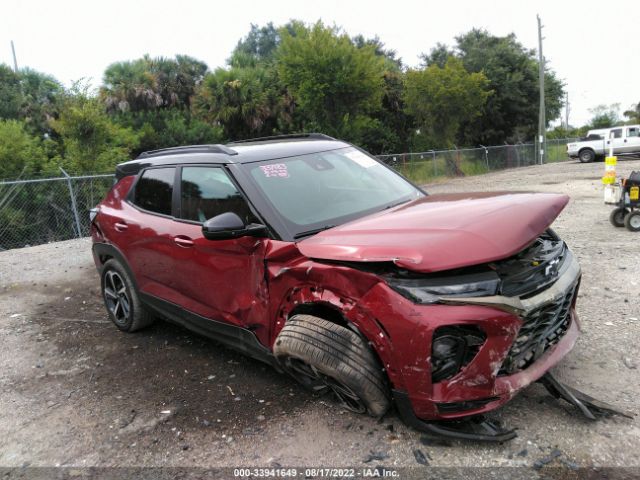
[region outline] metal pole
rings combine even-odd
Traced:
[[[483,145],[480,145],[480,147],[484,149],[485,159],[486,166],[488,171],[490,170],[489,166],[488,153],[488,148]]]
[[[77,232],[77,237],[80,238],[82,237],[82,233],[80,221],[75,197],[71,181],[71,177],[67,173],[61,166],[60,168],[61,171],[66,178],[70,196],[72,208],[75,219],[75,224]]]
[[[540,164],[545,163],[546,137],[545,101],[544,75],[545,69],[545,62],[543,54],[542,41],[543,40],[542,33],[542,23],[539,15],[537,15],[539,50],[539,95],[540,99],[539,104],[539,117],[538,140],[538,146],[539,160]]]
[[[433,162],[434,177],[438,176],[437,175],[437,174],[436,155],[434,150],[431,150]]]
[[[14,72],[17,73],[18,71],[18,66],[17,61],[14,44],[13,40],[11,40],[11,46],[13,58],[14,66]]]

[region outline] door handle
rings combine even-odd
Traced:
[[[116,222],[114,225],[115,230],[119,232],[122,232],[128,229],[128,225],[126,223],[122,222]]]
[[[624,143],[627,143],[627,139],[624,139]]]
[[[194,244],[193,240],[188,237],[184,236],[175,236],[173,240],[177,245],[184,248],[188,248],[193,246]]]

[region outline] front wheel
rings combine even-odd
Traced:
[[[623,207],[618,207],[611,211],[609,219],[612,225],[619,228],[625,226],[625,217],[627,214],[627,209]]]
[[[101,288],[104,302],[110,318],[117,328],[126,332],[133,332],[148,326],[154,322],[154,316],[143,306],[138,294],[133,283],[125,269],[117,260],[111,259],[105,263],[102,270],[101,283]]]
[[[585,163],[590,163],[594,161],[595,159],[595,154],[594,150],[586,149],[579,152],[579,158],[580,162]]]
[[[278,336],[274,346],[274,354],[284,370],[309,389],[319,394],[330,393],[335,397],[343,408],[359,413],[367,413],[375,417],[381,417],[390,407],[390,397],[385,375],[381,366],[365,340],[351,330],[320,318],[309,315],[294,315],[286,324]]]
[[[640,210],[633,210],[627,214],[624,220],[624,224],[627,229],[632,232],[636,232],[640,231]]]

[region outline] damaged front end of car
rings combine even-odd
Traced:
[[[443,305],[459,308],[432,329],[429,363],[431,379],[427,395],[397,390],[394,395],[399,412],[407,423],[434,436],[483,441],[504,441],[516,437],[515,431],[501,426],[482,415],[508,402],[518,391],[538,380],[556,397],[570,402],[589,419],[613,413],[627,414],[562,384],[548,371],[574,347],[579,328],[575,307],[581,276],[580,266],[564,242],[550,228],[518,254],[506,259],[447,272],[426,274],[395,268],[381,275],[389,287],[416,305],[433,307],[434,318],[439,318]],[[427,399],[434,403],[430,411],[414,407]],[[504,312],[496,317],[489,312]],[[477,311],[483,314],[473,318]]]

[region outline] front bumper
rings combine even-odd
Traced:
[[[401,305],[394,313],[412,319],[415,328],[404,333],[409,335],[401,352],[397,350],[399,345],[394,341],[397,362],[401,364],[401,385],[394,385],[397,406],[405,410],[404,417],[408,419],[413,416],[419,421],[450,420],[487,412],[506,403],[525,387],[536,381],[561,360],[574,347],[579,331],[579,324],[574,305],[581,273],[577,261],[569,255],[556,282],[535,296],[525,299],[501,296],[448,299],[443,299],[448,305]],[[436,383],[431,383],[431,365],[430,360],[431,342],[434,331],[442,326],[471,325],[480,327],[486,334],[487,339],[472,361],[465,366],[453,377]],[[565,321],[566,327],[561,337],[522,369],[505,373],[503,366],[529,313],[562,301],[567,302]],[[411,405],[411,413],[407,412],[407,405]],[[397,332],[391,331],[392,339]]]

